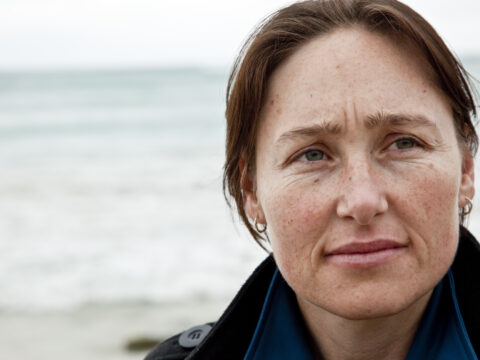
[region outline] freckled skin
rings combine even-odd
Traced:
[[[371,319],[393,315],[411,308],[417,303],[426,304],[433,288],[446,273],[453,260],[458,244],[458,209],[466,204],[465,196],[473,197],[473,169],[462,172],[462,162],[471,158],[460,150],[448,102],[433,84],[424,65],[410,48],[393,44],[390,39],[359,29],[345,29],[317,38],[302,47],[275,71],[269,84],[268,106],[264,107],[257,138],[256,169],[253,179],[255,192],[246,192],[246,210],[250,217],[264,220],[267,224],[274,256],[282,274],[297,295],[300,307],[305,317],[320,318],[325,312],[347,319]],[[335,248],[353,241],[367,242],[379,238],[393,239],[405,248],[399,256],[377,266],[361,269],[338,266],[332,263],[327,255]],[[426,128],[368,129],[365,125],[366,118],[379,112],[420,114],[434,121],[439,130],[435,136]],[[342,133],[312,140],[294,140],[278,146],[276,140],[284,133],[300,126],[310,126],[327,122],[339,123],[344,129]],[[397,134],[407,134],[426,142],[431,146],[402,150],[391,146]],[[314,144],[329,156],[322,161],[310,162],[304,158],[288,161],[295,153]]]

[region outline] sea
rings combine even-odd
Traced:
[[[222,191],[222,173],[225,129],[224,108],[228,68],[190,68],[3,72],[0,78],[0,358],[31,359],[59,359],[67,356],[71,359],[140,359],[145,353],[132,351],[132,342],[148,339],[159,340],[199,321],[213,321],[219,315],[248,275],[266,255],[250,238],[226,203]],[[480,80],[480,57],[465,57],[464,64],[473,76]],[[473,212],[469,226],[475,234],[480,235],[480,212]]]
[[[0,75],[0,285],[0,310],[36,312],[73,309],[88,303],[167,302],[190,296],[222,296],[227,281],[224,265],[242,264],[246,244],[240,241],[222,194],[222,167],[224,159],[224,102],[225,72],[197,69],[161,69],[163,70],[21,74]]]
[[[77,320],[93,318],[97,323],[108,316],[98,336],[103,339],[106,327],[112,338],[122,328],[122,337],[165,336],[186,326],[193,326],[196,317],[203,316],[202,321],[215,320],[249,274],[266,254],[248,237],[226,204],[222,191],[222,168],[224,160],[224,103],[228,69],[168,68],[131,70],[1,73],[0,79],[0,358],[55,358],[52,354],[62,346],[55,335],[45,338],[42,328],[46,326],[74,348],[79,358],[107,359],[107,354],[86,356],[82,349],[88,342],[76,344],[64,335],[79,330]],[[12,349],[12,343],[27,343],[34,343],[32,351]]]

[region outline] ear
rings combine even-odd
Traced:
[[[241,175],[241,185],[242,189],[243,197],[244,208],[247,214],[252,220],[256,218],[258,224],[265,224],[265,219],[264,214],[260,203],[257,197],[257,188],[256,183],[255,174],[248,170],[247,164],[244,158],[242,157],[239,162],[239,166]]]
[[[464,198],[467,197],[473,199],[475,194],[474,173],[474,160],[472,155],[470,151],[465,150],[463,154],[462,167],[462,171],[460,187],[459,196],[459,206],[462,207],[466,206],[469,202]]]

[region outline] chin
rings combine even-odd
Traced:
[[[385,317],[392,316],[399,313],[409,307],[407,306],[400,306],[397,304],[382,304],[379,306],[374,306],[367,304],[369,305],[346,308],[337,307],[333,308],[330,312],[336,315],[345,319],[352,320],[368,320]]]
[[[421,294],[414,293],[409,295],[396,293],[391,293],[386,296],[383,294],[373,294],[372,292],[364,294],[353,294],[344,296],[344,298],[337,298],[334,304],[319,304],[318,306],[322,307],[327,311],[340,317],[350,320],[370,320],[378,318],[393,316],[413,306],[426,306],[433,290],[429,290],[427,293]]]

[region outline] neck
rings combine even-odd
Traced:
[[[433,292],[429,292],[407,308],[398,313],[392,315],[369,319],[355,320],[347,319],[332,313],[320,307],[300,298],[297,299],[308,329],[316,346],[317,358],[328,360],[332,359],[339,360],[390,359],[388,360],[405,359],[425,309]]]

